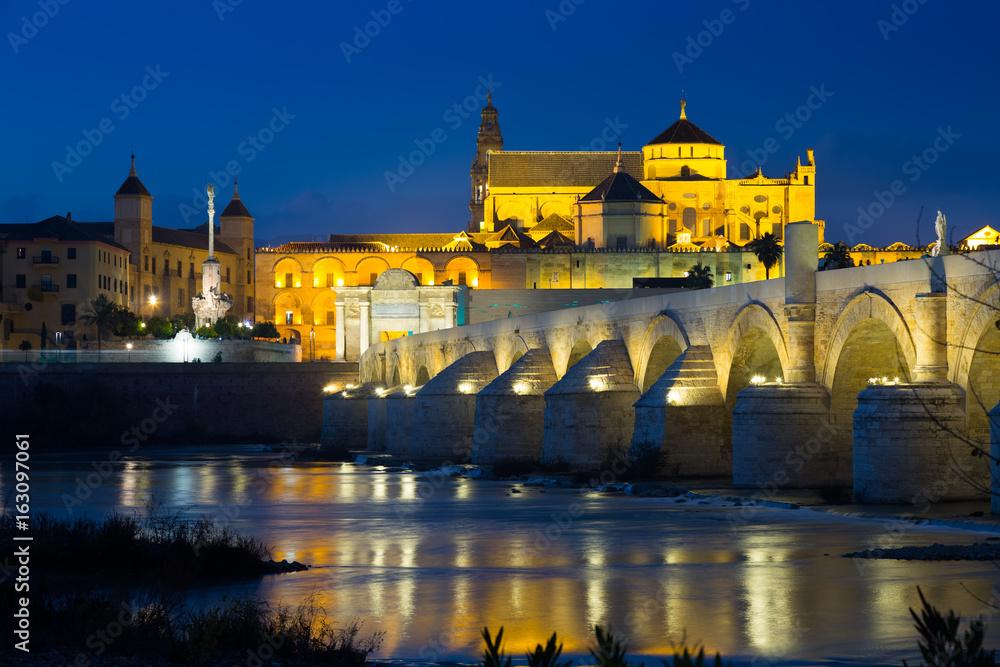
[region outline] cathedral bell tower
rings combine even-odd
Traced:
[[[473,159],[470,172],[471,180],[470,215],[469,232],[492,231],[481,228],[485,220],[484,209],[484,203],[488,193],[488,152],[493,151],[503,151],[503,140],[498,119],[498,111],[492,104],[492,93],[488,92],[487,104],[482,110],[482,119],[477,138],[477,151]]]

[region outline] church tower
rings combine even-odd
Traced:
[[[498,111],[492,104],[492,93],[488,92],[487,104],[482,110],[482,119],[477,138],[477,151],[473,159],[470,173],[471,179],[470,217],[469,232],[491,231],[483,228],[485,218],[484,211],[484,203],[487,196],[489,159],[487,154],[491,151],[503,151],[503,140],[498,119]]]
[[[254,317],[253,309],[254,297],[254,218],[240,199],[238,188],[238,182],[234,182],[234,196],[220,216],[220,240],[234,250],[238,255],[235,280],[230,287],[235,306],[235,314],[243,313],[242,319],[252,321]]]
[[[137,267],[135,284],[129,285],[130,293],[127,299],[131,309],[135,312],[141,313],[151,294],[152,284],[149,264],[152,240],[152,220],[151,209],[153,197],[137,176],[134,160],[136,156],[132,155],[129,175],[114,196],[115,201],[114,240],[131,251],[131,263]]]

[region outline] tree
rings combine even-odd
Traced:
[[[760,237],[752,241],[746,245],[746,249],[750,250],[764,266],[765,270],[765,278],[769,279],[769,270],[779,263],[783,253],[783,248],[776,237],[769,231]]]
[[[213,339],[218,337],[216,330],[210,325],[204,325],[196,330],[195,335],[203,339]]]
[[[174,329],[170,322],[165,317],[157,316],[149,319],[146,323],[146,332],[158,339],[170,339],[174,337]]]
[[[29,340],[25,339],[18,345],[19,349],[25,352],[25,361],[27,361],[28,356],[28,352],[32,349],[32,345]]]
[[[280,335],[274,322],[270,321],[260,322],[255,324],[252,330],[252,337],[256,338],[275,339]]]
[[[110,330],[115,323],[116,313],[116,304],[112,303],[103,292],[98,297],[89,301],[87,305],[87,309],[80,317],[80,321],[87,326],[96,326],[98,331],[98,362],[100,362],[102,342],[105,330]]]
[[[704,289],[713,287],[714,283],[714,279],[711,267],[702,265],[700,261],[697,264],[691,267],[688,273],[685,286],[689,289]]]
[[[846,243],[840,241],[824,254],[824,257],[827,261],[827,268],[848,268],[854,266],[854,262],[850,255],[850,250]]]
[[[213,326],[219,336],[228,339],[242,339],[248,337],[249,333],[243,325],[239,318],[234,315],[230,314],[216,322]]]
[[[111,328],[112,334],[119,337],[124,340],[127,337],[136,337],[142,335],[141,319],[125,307],[116,304],[114,322]]]
[[[42,323],[40,338],[41,336],[40,349],[42,351],[46,350],[48,333],[47,332],[47,327],[45,322]]]

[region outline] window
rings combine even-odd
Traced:
[[[15,288],[26,288],[26,274],[16,274],[15,279]]]
[[[467,273],[465,272],[459,272],[458,277],[458,284],[461,285],[467,285]]]
[[[195,276],[195,266],[193,262],[191,262],[189,266],[189,278],[194,280]]]
[[[42,291],[52,291],[53,286],[52,283],[52,274],[43,274],[41,277],[41,287]]]
[[[252,271],[248,269],[247,274],[247,283],[248,285],[252,283]]]
[[[681,177],[684,178],[690,177],[690,167],[686,165],[681,167]]]
[[[178,277],[182,277],[182,264],[181,260],[177,260],[177,275]]]
[[[149,301],[150,293],[151,293],[150,286],[148,285],[144,285],[143,288],[143,300],[147,302]]]
[[[809,176],[807,175],[805,176],[804,177],[804,185],[809,185]]]
[[[66,285],[68,289],[73,289],[77,287],[77,274],[66,274]]]
[[[155,276],[157,272],[156,265],[156,257],[152,258],[152,268],[151,273]]]
[[[252,260],[252,249],[248,247],[247,250],[247,260]]]
[[[70,303],[61,305],[61,325],[75,325],[75,304]]]
[[[46,247],[41,249],[41,257],[42,263],[52,263],[52,252],[51,248]]]
[[[293,321],[294,315],[294,311],[286,311],[285,314],[285,323],[286,325],[290,325],[294,323]]]
[[[149,256],[144,256],[144,271],[147,272],[149,271]]]
[[[26,248],[22,247],[18,247],[16,251],[16,255],[17,259],[25,259],[26,257]]]
[[[559,272],[553,272],[552,275],[552,279],[551,277],[552,282],[559,282]]]
[[[114,277],[113,282],[113,286],[112,288],[114,292],[118,292],[119,291],[118,284],[118,279]]]
[[[225,281],[227,284],[231,282],[231,279],[230,268],[228,267],[227,266],[226,271]]]
[[[247,306],[246,310],[248,314],[253,312],[253,298],[251,297],[247,297]]]
[[[731,282],[732,280],[732,272],[726,272],[725,275],[725,281],[727,282]]]
[[[712,235],[711,222],[710,218],[703,221],[703,233],[702,235],[707,237]]]
[[[628,236],[618,236],[616,239],[616,247],[620,249],[627,248],[628,244]]]
[[[740,223],[740,240],[750,240],[750,229],[748,223]]]
[[[183,308],[185,305],[185,298],[184,289],[180,288],[178,290],[178,307]]]
[[[329,326],[335,326],[336,322],[335,319],[335,315],[336,315],[335,311],[327,311],[326,318],[326,324]]]
[[[293,273],[286,273],[285,275],[284,286],[287,288],[293,287]]]

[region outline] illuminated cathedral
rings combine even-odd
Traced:
[[[580,246],[599,248],[668,248],[678,244],[705,249],[721,249],[730,244],[741,246],[769,231],[781,240],[786,223],[808,220],[820,225],[821,242],[823,221],[815,220],[816,169],[813,150],[809,148],[804,165],[799,158],[794,170],[781,178],[766,178],[760,169],[748,178],[727,180],[725,146],[687,118],[683,100],[679,119],[638,151],[598,152],[550,152],[504,151],[498,112],[490,99],[483,110],[471,172],[470,232],[495,233],[509,226],[538,240],[556,231]]]

